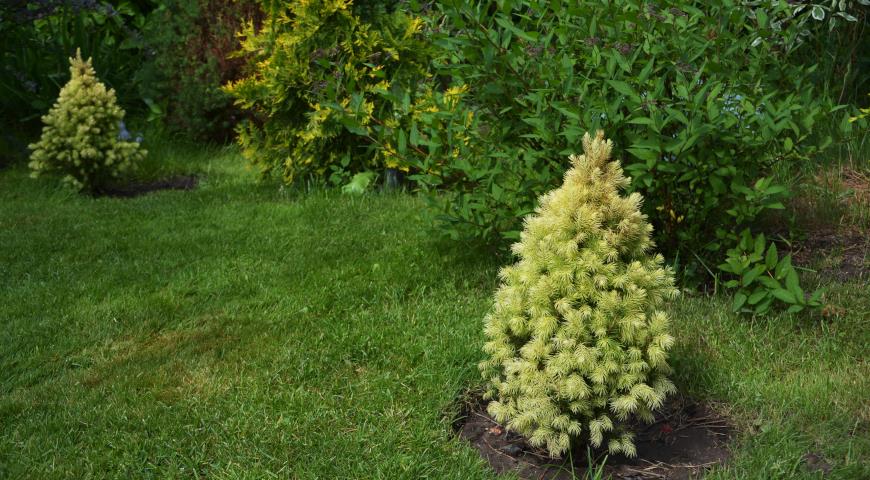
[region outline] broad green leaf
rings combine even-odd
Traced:
[[[739,312],[741,308],[745,303],[748,297],[742,292],[737,292],[739,293],[735,294],[732,306],[732,311]]]
[[[759,276],[759,282],[767,288],[770,289],[781,289],[782,285],[775,279],[768,276]]]
[[[653,126],[655,125],[655,121],[650,118],[646,117],[636,117],[631,119],[626,123],[633,124],[646,125]]]
[[[648,79],[650,74],[652,71],[654,65],[655,57],[652,57],[644,67],[641,71],[637,78],[638,84],[643,84]]]
[[[616,91],[632,98],[639,102],[640,98],[638,94],[633,90],[629,84],[623,81],[615,80],[608,80],[607,83],[611,85]]]
[[[754,254],[761,258],[764,252],[764,248],[766,241],[764,234],[760,234],[755,238],[754,250]]]
[[[750,285],[757,278],[764,272],[764,265],[757,265],[749,271],[744,274],[742,278],[742,285],[745,287]]]
[[[398,153],[402,156],[406,155],[407,151],[407,136],[404,129],[398,129],[397,134],[397,149]]]
[[[785,284],[787,289],[793,293],[797,293],[796,289],[799,288],[799,279],[796,271],[792,268],[786,273]]]
[[[789,290],[781,289],[775,289],[771,291],[772,295],[778,299],[789,304],[796,304],[797,300],[794,295]]]
[[[627,151],[636,157],[642,160],[649,162],[654,162],[658,161],[660,154],[654,151],[641,148],[628,148]]]
[[[770,297],[765,300],[759,303],[755,308],[755,312],[757,315],[761,315],[765,314],[768,310],[774,299],[773,297]]]
[[[791,260],[791,255],[787,255],[781,259],[777,265],[775,272],[775,277],[780,280],[784,279],[788,271],[792,269]]]
[[[768,291],[761,289],[755,291],[752,295],[749,296],[748,301],[749,305],[755,305],[764,298],[768,296]]]
[[[803,310],[805,306],[801,305],[792,305],[787,309],[787,313],[797,313]]]
[[[773,270],[776,266],[778,259],[778,255],[777,248],[775,243],[771,243],[768,249],[765,261],[765,265],[768,270]]]
[[[371,185],[376,175],[375,172],[370,171],[366,171],[355,174],[351,181],[342,187],[342,193],[347,194],[353,194],[358,195],[364,193]]]

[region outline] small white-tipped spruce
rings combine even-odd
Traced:
[[[58,172],[65,175],[65,179],[81,190],[95,191],[114,181],[144,157],[146,153],[138,143],[119,139],[120,126],[125,113],[117,103],[115,93],[98,80],[90,58],[85,62],[78,50],[76,57],[70,59],[71,79],[61,90],[57,101],[47,114],[42,117],[44,125],[40,139],[37,143],[30,145],[32,151],[30,166],[35,177],[43,172]]]
[[[633,436],[625,426],[634,417],[651,423],[654,412],[676,388],[668,378],[667,352],[675,340],[669,333],[668,317],[660,308],[665,300],[677,297],[673,276],[660,255],[652,253],[651,226],[640,211],[642,198],[639,194],[619,195],[629,184],[618,161],[610,161],[612,143],[599,131],[594,138],[587,134],[583,140],[584,155],[571,157],[572,167],[566,172],[562,186],[540,197],[537,211],[526,218],[520,241],[512,246],[519,262],[502,269],[493,307],[485,319],[486,359],[479,366],[488,383],[489,413],[498,421],[526,437],[533,446],[546,448],[552,457],[559,457],[578,442],[587,441],[596,448],[606,444],[610,452],[636,456]]]

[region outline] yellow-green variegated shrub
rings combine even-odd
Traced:
[[[610,452],[634,456],[633,435],[624,427],[633,418],[652,422],[654,411],[676,387],[668,380],[667,352],[675,340],[668,332],[669,319],[661,309],[663,302],[677,296],[671,271],[663,265],[662,256],[652,253],[651,226],[640,210],[642,198],[637,192],[624,197],[619,193],[630,184],[618,162],[609,160],[613,144],[599,132],[595,137],[583,136],[584,156],[571,156],[572,166],[565,175],[563,185],[541,197],[535,213],[526,218],[521,240],[512,247],[520,261],[500,271],[501,284],[485,324],[487,358],[479,365],[488,384],[489,412],[498,421],[526,437],[533,446],[545,447],[554,458],[561,455],[579,441],[588,441],[594,448],[606,444]]]
[[[40,140],[28,147],[32,150],[30,165],[34,177],[44,172],[58,172],[65,175],[65,179],[79,189],[94,193],[117,179],[145,157],[146,152],[135,142],[118,138],[125,112],[117,104],[115,91],[106,87],[97,77],[90,58],[85,62],[78,51],[76,58],[70,58],[71,80],[61,89],[57,102],[42,119],[44,125]]]
[[[414,12],[393,1],[313,0],[301,2],[277,2],[261,27],[250,24],[240,32],[242,51],[250,60],[250,75],[224,86],[250,118],[237,127],[238,140],[245,158],[266,176],[277,171],[288,185],[297,180],[336,180],[354,173],[386,167],[408,169],[406,155],[414,136],[409,127],[418,84],[428,77],[428,66],[433,46],[423,31],[424,22]]]

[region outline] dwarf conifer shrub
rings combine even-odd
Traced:
[[[512,246],[520,261],[500,271],[502,283],[495,296],[494,306],[485,321],[487,359],[479,365],[488,384],[489,412],[507,427],[527,437],[533,446],[546,447],[553,458],[565,453],[577,440],[586,440],[597,448],[606,441],[609,452],[635,456],[633,436],[625,426],[632,417],[651,422],[655,411],[675,388],[668,377],[667,352],[675,340],[668,332],[668,317],[660,308],[665,299],[677,297],[672,274],[659,254],[652,254],[651,226],[641,211],[641,194],[619,195],[629,184],[618,161],[610,161],[612,145],[600,132],[593,138],[586,134],[583,139],[584,156],[571,156],[572,166],[565,175],[563,185],[541,197],[535,213],[527,217],[520,241]]]
[[[65,174],[65,179],[81,190],[94,193],[127,171],[145,156],[146,152],[140,148],[138,143],[119,139],[120,125],[124,117],[124,111],[117,105],[115,93],[98,80],[90,58],[86,61],[81,58],[81,54],[78,50],[76,57],[70,59],[71,79],[61,90],[57,101],[48,114],[42,117],[44,126],[40,140],[29,146],[32,151],[30,166],[34,176],[51,170]]]

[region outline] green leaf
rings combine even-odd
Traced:
[[[342,193],[347,194],[356,194],[356,195],[364,193],[372,183],[376,174],[371,171],[359,172],[352,178],[350,182],[342,187]]]
[[[796,304],[797,300],[794,295],[789,290],[781,289],[775,289],[771,291],[772,295],[778,299],[786,303],[791,304]]]
[[[796,270],[792,269],[786,274],[786,288],[792,293],[793,293],[797,300],[801,304],[805,302],[804,293],[802,289],[799,284],[798,276]]]
[[[767,288],[770,289],[781,289],[782,285],[775,279],[768,276],[761,276],[758,281]]]
[[[768,16],[762,9],[758,8],[755,10],[756,18],[758,22],[758,23],[761,28],[766,28],[767,26],[768,20]]]
[[[644,84],[649,77],[649,76],[652,71],[654,65],[655,57],[652,57],[648,62],[643,68],[637,78],[638,84]]]
[[[754,254],[761,258],[764,252],[764,248],[766,241],[764,234],[759,234],[755,239],[754,250]]]
[[[652,126],[656,125],[653,119],[646,117],[637,117],[630,119],[627,123],[631,124],[635,124]]]
[[[793,268],[788,270],[786,274],[785,283],[787,289],[793,293],[796,293],[796,289],[799,288],[799,279],[796,272]]]
[[[769,297],[755,306],[755,313],[758,315],[762,315],[766,313],[769,309],[774,299],[773,297]]]
[[[791,260],[791,255],[787,255],[781,259],[777,265],[775,272],[775,277],[780,280],[784,279],[788,271],[792,269]]]
[[[417,126],[417,122],[412,122],[411,127],[409,133],[409,141],[412,145],[416,146],[420,144],[420,135],[419,130]]]
[[[769,247],[766,255],[765,264],[767,270],[773,270],[776,266],[778,259],[778,255],[777,248],[775,243],[771,243],[770,247]]]
[[[787,313],[797,313],[803,310],[805,306],[801,305],[792,305],[787,309]]]
[[[739,312],[741,308],[745,303],[747,299],[747,297],[743,292],[739,292],[734,296],[734,300],[732,306],[732,312]]]
[[[752,269],[744,274],[742,278],[742,284],[744,287],[748,286],[757,278],[764,272],[764,265],[757,265]]]
[[[749,296],[748,301],[749,305],[755,305],[763,299],[768,296],[768,291],[761,289],[757,289],[753,294]]]
[[[607,83],[611,85],[616,91],[630,97],[636,101],[640,101],[639,95],[633,90],[629,84],[623,81],[615,80],[607,80]]]
[[[639,159],[644,160],[650,162],[657,162],[659,158],[660,154],[654,151],[640,148],[628,148],[627,151]]]
[[[407,151],[407,136],[404,129],[398,129],[397,148],[398,153],[402,156],[406,155]]]
[[[526,32],[518,28],[509,20],[503,16],[500,15],[495,18],[495,20],[498,24],[518,37],[528,41],[532,42],[536,41],[539,34],[536,32]]]

